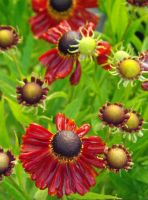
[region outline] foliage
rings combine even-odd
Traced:
[[[128,86],[127,88],[117,87],[118,82],[118,78],[113,77],[107,72],[93,63],[89,64],[83,62],[83,72],[80,84],[74,87],[69,85],[68,79],[60,80],[56,81],[50,88],[49,94],[46,103],[46,109],[45,111],[40,108],[38,110],[25,108],[17,103],[15,89],[19,82],[25,76],[29,77],[33,74],[43,77],[45,71],[38,61],[38,57],[50,47],[48,43],[42,41],[38,41],[33,38],[28,22],[29,17],[33,14],[29,0],[0,0],[0,24],[11,25],[17,28],[22,37],[22,41],[18,48],[10,51],[9,54],[4,53],[0,55],[0,89],[1,93],[0,110],[0,145],[6,148],[10,148],[15,155],[18,156],[21,141],[21,137],[25,132],[25,128],[32,122],[38,123],[53,131],[55,130],[54,123],[54,117],[57,112],[63,112],[71,118],[74,118],[79,125],[85,122],[89,122],[92,126],[91,134],[99,135],[106,140],[106,129],[99,130],[101,123],[97,117],[98,110],[106,101],[115,102],[122,102],[128,108],[133,108],[141,113],[146,122],[148,119],[148,93],[142,92],[138,81],[135,87]],[[123,143],[133,152],[134,168],[127,173],[123,172],[116,174],[106,171],[102,172],[98,177],[96,186],[92,188],[91,192],[82,197],[78,195],[73,195],[64,198],[71,199],[104,200],[119,199],[117,196],[125,200],[148,200],[148,158],[147,154],[148,144],[148,135],[146,129],[142,138],[138,139],[136,144],[123,140],[120,134],[113,135],[108,142],[109,146],[115,143]],[[102,35],[106,39],[115,47],[122,43],[127,47],[131,42],[137,53],[148,49],[148,14],[147,9],[140,9],[129,6],[122,0],[100,0],[100,15],[105,14],[106,19]],[[29,177],[24,171],[20,163],[18,163],[11,178],[6,178],[0,184],[0,199],[23,200],[43,200],[56,199],[56,197],[49,197],[46,191],[39,191]],[[142,32],[144,39],[141,41],[137,35],[137,32]],[[139,12],[139,17],[136,17],[135,12]],[[141,24],[145,22],[145,27]]]

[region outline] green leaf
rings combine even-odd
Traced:
[[[27,115],[20,110],[20,105],[19,105],[13,101],[11,99],[7,98],[8,103],[13,114],[17,121],[26,126],[27,125],[30,123],[31,123],[32,119],[28,116],[30,115]]]
[[[27,37],[27,38],[26,42],[24,46],[23,53],[22,63],[23,67],[22,70],[25,75],[26,75],[29,69],[29,68],[31,61],[31,53],[33,50],[34,39],[33,38],[32,33],[30,33]]]
[[[45,190],[39,190],[35,193],[34,198],[34,200],[42,200],[40,199],[45,200],[46,200],[46,199],[48,195],[48,190],[47,189]]]
[[[144,40],[142,45],[142,49],[140,50],[145,51],[148,49],[148,35]]]
[[[27,200],[19,190],[14,186],[13,186],[11,182],[10,182],[6,179],[5,179],[2,184],[2,187],[5,188],[3,189],[7,191],[12,199],[19,200],[17,199],[22,200]]]
[[[49,95],[46,100],[49,101],[53,99],[59,98],[63,98],[67,99],[67,97],[68,97],[66,93],[62,91],[58,91],[60,92],[55,92]]]
[[[3,73],[0,73],[0,89],[4,95],[9,96],[13,95],[15,91],[15,83],[10,77]]]
[[[115,196],[109,195],[100,194],[96,193],[89,192],[85,195],[83,196],[77,195],[79,194],[74,194],[68,197],[73,200],[81,199],[80,200],[82,199],[83,200],[105,200],[103,199],[108,200],[115,200],[122,199]]]
[[[139,31],[139,27],[141,23],[144,19],[146,16],[142,16],[141,18],[131,22],[127,30],[125,35],[124,36],[126,45],[127,44],[128,44],[133,36],[138,29]]]
[[[5,112],[4,107],[4,99],[2,98],[0,102],[0,120],[1,118],[0,123],[0,145],[1,145],[6,148],[7,147],[11,146],[10,145],[10,141],[8,133],[6,126]]]
[[[112,30],[115,36],[116,33],[118,37],[118,40],[120,40],[124,33],[128,24],[128,15],[127,8],[125,2],[126,1],[120,0],[115,0],[113,6],[110,17]]]

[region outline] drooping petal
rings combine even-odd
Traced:
[[[55,65],[54,66],[52,62],[51,65],[51,66],[47,68],[47,69],[46,73],[45,78],[48,83],[49,84],[50,84],[57,79],[62,79],[69,75],[72,70],[73,64],[73,58],[65,58],[58,56],[60,57],[57,57],[56,61],[58,61],[58,63],[59,64]],[[55,64],[55,61],[54,63]]]
[[[47,67],[51,67],[51,65],[54,66],[52,65],[56,66],[59,62],[59,59],[61,59],[58,55],[58,50],[56,49],[52,49],[48,51],[39,57],[39,61],[45,66]]]
[[[83,179],[80,174],[77,170],[75,166],[75,164],[71,164],[70,169],[70,171],[73,181],[75,187],[77,192],[81,195],[84,195],[87,191],[88,193],[89,187],[85,182],[85,185]]]
[[[77,165],[78,163],[80,170],[81,168],[82,173],[85,173],[85,175],[90,185],[91,186],[95,185],[96,181],[95,180],[95,176],[96,178],[97,174],[93,167],[85,162],[84,162],[80,159],[78,159]]]
[[[49,185],[48,186],[48,194],[51,195],[55,195],[57,193],[58,189],[59,188],[62,181],[62,179],[63,173],[62,175],[63,171],[63,165],[59,163],[56,170],[55,171],[54,175],[51,180]]]
[[[36,16],[31,17],[29,23],[30,21],[30,24],[32,31],[35,35],[36,37],[40,37],[43,33],[48,32],[46,31],[50,28],[49,27],[57,25],[57,22],[51,18],[49,16],[47,12],[45,11],[41,12],[38,12],[36,15]]]
[[[44,188],[48,187],[49,184],[51,180],[52,179],[55,172],[58,164],[58,160],[54,160],[54,159],[49,157],[46,161],[47,165],[45,165],[44,170],[40,177],[39,176],[36,182],[36,186],[40,188],[41,189],[46,189]]]
[[[70,173],[70,169],[68,168],[72,167],[67,163],[65,166],[64,175],[64,180],[65,194],[68,195],[72,193],[75,193],[76,191],[72,178]]]
[[[79,61],[77,61],[75,70],[72,74],[70,78],[70,81],[72,85],[77,85],[79,83],[81,75],[81,66]]]

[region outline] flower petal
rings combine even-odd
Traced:
[[[81,75],[81,66],[79,61],[77,61],[76,65],[76,69],[75,70],[72,74],[70,78],[70,81],[72,85],[75,85],[79,83]]]
[[[55,66],[59,63],[59,59],[61,59],[58,55],[58,50],[56,49],[52,49],[48,51],[39,57],[39,61],[45,66],[48,67]]]
[[[59,39],[60,39],[63,34],[71,30],[71,28],[67,21],[62,21],[64,22],[61,22],[58,26],[48,29],[48,31],[43,34],[40,38],[41,38],[49,42],[50,43],[57,44]]]
[[[84,183],[83,179],[77,170],[75,166],[75,164],[71,164],[70,169],[69,167],[71,175],[71,176],[73,180],[73,182],[77,192],[81,195],[84,195],[87,191],[88,193],[89,187],[89,186],[85,184]]]
[[[51,18],[49,16],[47,12],[45,11],[41,12],[40,12],[36,14],[36,16],[31,17],[29,22],[30,22],[31,27],[32,31],[36,36],[37,37],[41,37],[42,34],[46,32],[49,28],[50,27],[58,24],[57,23],[57,22]]]
[[[97,136],[91,136],[87,138],[83,138],[82,140],[84,148],[84,152],[89,152],[91,154],[104,154],[105,146],[104,141],[103,143],[102,139]]]
[[[64,114],[60,113],[59,112],[56,116],[56,126],[58,131],[67,130],[68,131],[72,131],[76,132],[77,128],[76,124],[75,124],[74,120],[68,119]]]
[[[100,158],[98,158],[94,156],[91,155],[90,157],[90,155],[85,153],[85,155],[82,155],[81,158],[83,161],[98,168],[105,168],[106,165],[104,159]]]
[[[77,131],[78,136],[81,137],[82,137],[88,133],[91,127],[89,124],[83,124]]]
[[[32,0],[32,7],[34,11],[42,11],[47,9],[47,0]]]
[[[58,56],[56,60],[51,63],[51,66],[47,68],[47,69],[46,73],[45,78],[48,83],[49,84],[50,84],[57,79],[62,79],[69,75],[72,70],[73,64],[73,58],[66,58]],[[57,65],[54,64],[57,62]]]
[[[77,0],[78,6],[85,8],[94,8],[98,7],[98,1],[96,0],[92,0],[86,1],[82,0],[78,0],[78,2]]]

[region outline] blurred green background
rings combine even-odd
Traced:
[[[94,63],[87,64],[83,61],[82,65],[83,71],[80,83],[74,87],[69,84],[68,78],[56,81],[53,85],[49,87],[49,93],[47,98],[45,111],[41,108],[36,109],[23,107],[17,103],[16,98],[15,88],[24,77],[30,78],[33,75],[44,78],[45,69],[38,63],[38,57],[52,47],[47,42],[35,40],[32,35],[28,22],[29,18],[33,14],[30,1],[24,0],[0,0],[0,25],[13,25],[18,31],[22,40],[17,49],[11,50],[9,54],[5,53],[0,53],[0,145],[4,148],[12,150],[16,157],[18,156],[20,147],[21,137],[25,132],[25,128],[32,122],[38,123],[54,132],[55,127],[53,118],[57,112],[63,112],[69,117],[75,119],[78,125],[88,121],[92,126],[92,131],[88,134],[99,135],[105,140],[106,138],[106,128],[100,130],[101,122],[97,117],[98,110],[102,105],[108,101],[113,102],[121,102],[128,108],[132,108],[141,113],[145,121],[148,121],[148,93],[141,90],[139,80],[134,87],[129,86],[125,88],[121,86],[119,90],[117,86],[119,78],[112,76],[106,71]],[[119,174],[115,174],[106,170],[97,177],[97,183],[86,196],[82,197],[74,194],[66,199],[84,199],[88,200],[101,199],[116,199],[116,195],[124,200],[148,200],[148,130],[148,125],[144,124],[144,136],[138,140],[135,144],[122,139],[121,133],[112,136],[108,142],[108,147],[113,144],[124,143],[133,154],[134,168],[127,173],[123,171]],[[128,5],[125,0],[100,0],[99,14],[107,17],[103,28],[102,36],[115,47],[121,43],[126,47],[131,43],[137,53],[148,49],[148,8],[139,9]],[[56,199],[56,197],[51,197],[47,196],[47,191],[39,191],[18,162],[11,178],[5,178],[0,184],[0,200],[39,200]],[[10,54],[13,59],[9,59]]]

